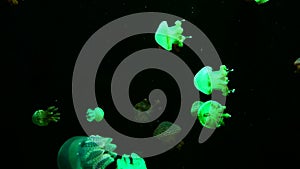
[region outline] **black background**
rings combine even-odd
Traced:
[[[229,86],[236,89],[235,93],[227,96],[226,109],[233,117],[225,120],[225,126],[218,128],[208,141],[200,145],[197,140],[202,127],[198,122],[185,139],[181,150],[173,149],[161,155],[145,159],[148,169],[168,168],[172,169],[212,168],[269,168],[280,165],[286,168],[295,164],[299,159],[297,155],[299,148],[299,96],[300,76],[294,73],[295,67],[292,63],[300,56],[299,51],[299,10],[296,1],[287,1],[271,0],[265,4],[259,5],[252,1],[238,0],[219,1],[213,0],[158,1],[154,0],[128,1],[118,1],[114,0],[104,1],[97,0],[49,1],[25,0],[15,7],[1,1],[1,29],[4,55],[2,56],[4,66],[11,62],[16,63],[14,69],[4,67],[3,83],[10,87],[3,90],[12,93],[4,100],[13,102],[12,106],[4,105],[3,113],[9,117],[2,116],[4,124],[2,140],[6,143],[2,145],[10,151],[6,156],[11,162],[6,161],[13,167],[53,169],[57,168],[56,159],[59,148],[69,137],[86,135],[78,121],[72,104],[72,74],[76,59],[83,45],[94,32],[111,21],[128,14],[151,11],[169,13],[186,19],[201,29],[214,45],[224,65],[236,70],[229,75]],[[130,96],[132,102],[136,103],[147,97],[149,90],[159,87],[165,91],[169,102],[163,118],[172,121],[178,112],[180,101],[179,89],[174,80],[168,75],[155,70],[148,70],[138,75],[131,85]],[[135,36],[127,39],[116,45],[108,54],[98,73],[105,72],[106,84],[96,80],[97,99],[102,97],[109,98],[108,87],[112,72],[120,61],[133,52],[148,47],[158,48],[152,34],[141,36]],[[31,117],[35,110],[45,108],[51,105],[59,106],[61,114],[61,120],[46,127],[40,127],[32,124]],[[123,127],[126,122],[115,124],[113,120],[117,114],[111,100],[106,100],[98,105],[104,109],[113,126],[130,135],[142,137],[154,128],[154,123],[148,126],[139,126],[141,130],[127,130]],[[184,60],[195,74],[203,66],[185,45],[179,52],[172,51]],[[132,129],[137,124],[130,124],[128,129]],[[116,168],[115,163],[107,168]],[[209,99],[205,95],[202,99]]]

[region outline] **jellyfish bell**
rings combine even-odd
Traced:
[[[190,36],[184,36],[182,35],[183,31],[183,28],[181,27],[183,19],[182,21],[177,20],[174,26],[169,27],[167,21],[162,21],[159,25],[156,31],[155,35],[155,39],[158,44],[166,50],[171,51],[172,49],[173,44],[177,44],[180,47],[184,46],[183,45],[183,41],[188,38],[193,38]]]
[[[97,107],[93,110],[91,109],[89,109],[87,110],[86,115],[87,121],[91,122],[95,120],[97,122],[99,122],[103,120],[104,116],[104,112],[101,108]]]
[[[154,131],[153,136],[162,141],[163,144],[170,144],[172,143],[177,140],[175,139],[177,134],[182,130],[180,126],[176,124],[174,124],[168,121],[162,121]]]
[[[194,79],[194,85],[197,89],[203,93],[208,95],[212,94],[212,91],[215,90],[220,90],[225,97],[226,95],[227,97],[228,93],[232,93],[236,90],[235,89],[229,90],[227,85],[229,81],[227,76],[230,71],[233,71],[233,68],[232,70],[228,70],[225,65],[221,65],[219,71],[213,71],[212,67],[208,66],[203,67],[195,76]]]
[[[59,150],[57,157],[57,165],[59,169],[85,169],[90,168],[97,169],[99,168],[104,169],[113,162],[117,155],[118,154],[112,151],[116,149],[116,144],[111,144],[112,138],[105,138],[97,135],[93,136],[86,137],[88,136],[75,136],[69,139],[63,144]]]

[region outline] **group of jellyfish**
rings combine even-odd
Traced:
[[[218,71],[213,71],[212,67],[208,66],[203,67],[194,77],[194,84],[196,89],[207,95],[212,95],[213,90],[217,90],[221,91],[223,96],[227,96],[229,93],[233,93],[236,89],[230,90],[227,85],[229,81],[227,76],[229,72],[234,71],[227,69],[226,65],[221,65]],[[206,102],[197,101],[192,105],[191,112],[193,116],[197,115],[200,122],[204,127],[211,128],[215,128],[219,127],[224,124],[223,118],[231,117],[231,115],[227,113],[223,113],[226,107],[222,105],[216,101],[211,100]],[[155,34],[155,40],[160,46],[166,50],[171,51],[173,46],[176,45],[182,48],[184,40],[188,38],[192,38],[192,36],[182,36],[183,30],[182,26],[182,21],[177,20],[174,26],[169,27],[166,21],[162,21],[159,25]]]

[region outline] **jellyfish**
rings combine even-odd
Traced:
[[[165,122],[161,122],[156,129],[155,129],[153,134],[154,136],[155,137],[160,140],[165,144],[169,144],[174,142],[177,134],[180,132],[181,132],[181,127],[179,125],[175,124],[172,123],[168,121],[163,121]]]
[[[192,38],[192,36],[184,36],[182,35],[183,31],[183,28],[181,27],[182,21],[184,21],[186,20],[181,20],[181,21],[177,20],[174,26],[169,27],[167,21],[163,21],[160,23],[158,28],[155,34],[155,39],[158,44],[166,50],[171,51],[172,49],[172,45],[175,44],[179,46],[180,47],[184,46],[183,45],[184,40],[188,38]]]
[[[134,153],[131,153],[132,162],[131,163],[130,156],[126,154],[122,155],[122,158],[117,160],[117,169],[147,169],[146,164],[143,158],[141,158],[138,154]]]
[[[19,4],[18,0],[8,0],[9,3],[13,5],[18,5]]]
[[[254,1],[258,4],[263,4],[269,1],[270,0],[256,0]]]
[[[101,108],[97,107],[93,110],[91,109],[89,109],[87,110],[86,115],[87,121],[91,122],[95,120],[96,122],[100,122],[104,117],[104,112]]]
[[[32,122],[37,125],[40,126],[46,126],[51,122],[58,122],[60,119],[60,113],[56,112],[58,111],[58,108],[54,106],[50,106],[45,110],[39,110],[35,111],[35,112],[32,117]]]
[[[213,72],[212,67],[208,66],[203,67],[195,76],[194,79],[194,84],[197,89],[202,92],[208,95],[210,95],[211,94],[213,90],[218,90],[222,91],[223,96],[227,96],[229,92],[230,93],[232,93],[236,90],[235,89],[229,90],[227,85],[229,81],[227,76],[230,71],[233,71],[233,68],[232,70],[228,70],[225,65],[221,65],[219,71],[214,71]]]
[[[196,117],[198,113],[198,111],[200,107],[200,106],[204,103],[200,101],[196,101],[192,104],[191,111],[191,115],[194,117]]]
[[[135,109],[134,108],[135,117],[134,115],[135,120],[137,120],[139,122],[144,122],[148,121],[151,115],[151,111],[152,112],[155,106],[156,108],[157,106],[158,110],[162,108],[160,107],[159,106],[160,102],[159,100],[155,100],[153,105],[151,105],[147,98],[144,99],[136,104],[134,107]]]
[[[76,136],[69,139],[62,145],[58,153],[57,160],[57,164],[59,169],[105,169],[108,165],[112,163],[117,156],[117,153],[113,152],[117,146],[111,143],[113,138],[108,138],[102,137],[98,135],[92,135],[88,137],[86,136]]]
[[[295,73],[300,73],[300,58],[298,58],[294,63],[294,64],[296,67]]]
[[[222,106],[221,104],[216,101],[210,100],[211,101],[204,102],[200,107],[198,111],[198,119],[200,122],[204,127],[214,129],[219,127],[224,124],[223,118],[227,118],[231,117],[231,115],[227,113],[223,114],[223,113],[226,108],[226,106]]]

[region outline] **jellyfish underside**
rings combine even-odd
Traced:
[[[178,20],[177,19],[174,26],[169,27],[166,21],[162,21],[159,26],[155,34],[155,38],[156,42],[166,50],[170,51],[172,50],[172,46],[173,44],[177,44],[180,47],[184,46],[183,45],[184,40],[188,38],[191,38],[191,36],[184,36],[182,35],[183,31],[183,29],[181,26],[182,22]],[[184,21],[183,19],[182,21]]]
[[[227,76],[230,71],[233,71],[233,68],[232,70],[228,70],[225,65],[221,65],[219,70],[214,72],[210,66],[206,66],[204,67],[195,75],[194,80],[194,84],[197,89],[202,92],[208,95],[210,95],[211,94],[213,90],[219,90],[221,91],[223,96],[227,96],[229,93],[233,93],[235,90],[236,89],[229,90],[228,86],[227,85],[229,81]]]
[[[57,164],[59,169],[105,169],[108,165],[112,163],[117,154],[113,152],[117,145],[111,144],[112,138],[106,138],[99,136],[92,136],[88,137],[84,136],[76,136],[67,140],[61,147],[58,153],[57,160]]]
[[[223,113],[226,108],[226,106],[223,106],[219,103],[215,101],[211,100],[206,102],[201,105],[198,111],[198,118],[200,122],[204,127],[213,129],[221,126],[225,124],[224,123],[223,118],[227,118],[231,117],[231,115],[227,113],[223,114]]]

